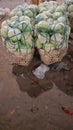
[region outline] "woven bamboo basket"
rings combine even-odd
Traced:
[[[66,46],[64,47],[63,47],[57,50],[51,50],[49,53],[44,51],[43,49],[39,49],[39,55],[40,53],[41,62],[42,60],[44,64],[45,63],[47,65],[53,64],[53,63],[61,61],[63,57],[67,54],[68,47]]]
[[[12,53],[12,59],[11,63],[14,64],[16,64],[24,66],[28,66],[30,63],[33,57],[34,52],[34,48],[33,48],[30,53],[23,54],[23,53],[18,52]]]

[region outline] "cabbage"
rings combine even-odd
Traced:
[[[48,10],[44,7],[41,7],[39,10],[40,14],[41,13],[45,11],[46,11]]]
[[[19,19],[20,18],[16,15],[17,16],[14,16],[10,18],[11,22],[14,21],[18,21]]]
[[[49,12],[50,13],[54,13],[55,11],[55,7],[51,7],[51,6],[48,8]]]
[[[30,23],[31,19],[27,16],[23,16],[19,17],[19,19],[20,23],[21,22],[25,20],[25,21],[29,21]]]
[[[65,5],[61,5],[57,6],[55,11],[58,12],[62,12],[66,11],[66,9]]]
[[[38,12],[38,6],[36,5],[29,5],[28,9],[32,11],[33,15],[36,16]]]
[[[55,1],[48,1],[50,2],[45,1],[45,2],[39,4],[39,8],[42,7],[48,8],[52,6],[53,7],[57,7],[58,5],[59,4]]]
[[[67,15],[71,18],[73,18],[73,12],[72,12]]]
[[[43,20],[44,20],[44,21],[48,19],[48,18],[45,14],[41,13],[42,14],[38,14],[35,19],[35,23],[37,23]]]
[[[15,27],[16,23],[17,25],[18,20],[18,16],[15,16],[2,22],[1,28],[5,27],[3,26]]]
[[[64,1],[66,5],[67,10],[69,18],[69,19],[73,17],[73,0],[66,0],[68,1],[65,0]]]
[[[53,2],[52,1],[48,2],[44,2],[41,4],[39,4],[39,12],[41,13],[48,10],[49,12],[53,13],[54,12],[56,7],[57,7],[57,2]]]
[[[50,27],[53,23],[54,21],[52,18],[48,18],[47,21]],[[51,30],[51,27],[50,28]]]
[[[40,43],[45,44],[47,42],[49,42],[49,34],[45,33],[38,33],[38,38]]]
[[[36,43],[36,47],[40,49],[40,48],[43,49],[46,43],[47,44],[48,44],[50,39],[49,36],[49,34],[45,33],[38,33],[38,37]]]
[[[9,26],[13,27],[12,28],[16,27],[16,26],[19,21],[17,20],[19,20],[18,16],[14,16],[10,18],[9,22]]]
[[[26,44],[21,44],[23,43],[19,41],[17,42],[6,42],[6,48],[11,52],[17,52],[15,51],[20,52],[26,54],[31,52],[32,46],[28,45],[26,41]]]
[[[30,38],[29,36],[27,40],[24,36],[21,37],[21,41],[25,46],[26,44],[26,43],[31,46],[33,45],[32,37],[30,35]]]
[[[9,16],[12,17],[16,15],[20,16],[19,17],[23,15],[24,15],[25,9],[29,8],[28,7],[28,5],[24,4],[26,5],[20,5],[16,7],[16,8],[12,10]]]
[[[53,19],[56,19],[64,15],[63,14],[62,12],[56,12],[54,13],[53,14]]]
[[[51,37],[50,41],[53,45],[54,44],[55,49],[61,48],[64,44],[66,41],[66,45],[69,37],[68,38],[66,34],[62,35],[58,33],[55,34],[54,33]]]
[[[61,44],[62,41],[64,36],[60,35],[62,34],[57,33],[55,35],[54,33],[51,37],[51,43],[56,44],[58,43],[58,45]]]
[[[10,27],[13,28],[15,28],[17,25],[17,21],[13,21],[13,23],[12,21]]]
[[[64,35],[65,35],[66,29],[66,23],[62,24],[64,23],[60,23],[56,22],[58,23],[52,25],[52,29],[56,34],[58,32]]]
[[[18,16],[22,16],[23,15],[22,11],[18,10],[16,14]]]
[[[44,45],[44,49],[47,53],[48,52],[55,49],[54,45],[49,43],[50,44],[46,44]]]
[[[18,47],[18,42],[14,42],[4,41],[6,42],[5,45],[8,50],[8,51],[13,52],[15,52],[19,50]]]
[[[12,40],[13,42],[17,41],[21,39],[21,33],[19,29],[15,28],[16,29],[11,28],[11,30],[10,28],[8,32],[8,36],[11,42]]]
[[[21,45],[20,49],[21,47],[21,53],[26,54],[28,53],[27,47],[23,45]]]
[[[21,53],[26,54],[31,53],[31,51],[32,47],[31,49],[29,45],[29,47],[27,46],[21,45]]]
[[[25,32],[21,35],[25,37],[25,41],[26,40],[31,37],[32,39],[32,32],[31,32],[27,31],[29,32]]]
[[[43,44],[41,43],[40,42],[38,38],[35,45],[38,49],[43,49]]]
[[[62,22],[62,23],[66,22],[67,18],[64,16],[59,17],[57,20],[59,21],[57,22]]]
[[[69,6],[69,5],[73,4],[73,0],[64,0],[65,4]]]
[[[21,35],[24,36],[27,41],[28,38],[32,38],[32,33],[28,31],[29,32],[25,32]]]
[[[23,32],[27,32],[32,30],[32,27],[29,21],[25,22],[27,21],[23,21],[17,24],[18,29],[22,31]]]
[[[40,21],[37,25],[36,23],[36,26],[35,26],[38,31],[47,32],[49,30],[49,26],[48,22],[44,21]]]
[[[68,7],[68,12],[73,12],[73,4]]]
[[[43,11],[45,12],[41,13],[49,18],[52,18],[53,16],[53,14],[48,11]]]
[[[26,11],[25,9],[24,15],[28,16],[29,18],[33,18],[33,12],[32,11],[27,9]]]
[[[3,26],[5,27],[1,28],[1,34],[3,38],[7,38],[8,36],[9,27],[7,26]]]

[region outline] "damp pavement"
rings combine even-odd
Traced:
[[[48,78],[43,81],[44,80],[36,80],[36,78],[29,73],[27,73],[27,69],[24,74],[23,76],[23,68],[20,68],[21,70],[15,73],[14,66],[11,65],[11,56],[2,45],[1,39],[0,41],[0,130],[73,130],[73,114],[69,114],[69,113],[64,111],[62,108],[66,108],[68,110],[72,113],[73,113],[73,96],[71,96],[59,89],[57,85],[53,82],[51,82]],[[4,6],[9,3],[9,5],[12,9],[14,6],[20,3],[20,1],[18,0],[18,2],[15,0],[15,4],[11,6],[11,4],[9,0],[7,0],[7,3],[2,3],[3,5]],[[61,86],[61,81],[57,84]],[[23,2],[22,0],[21,3]]]

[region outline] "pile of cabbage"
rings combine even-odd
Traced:
[[[68,45],[68,41],[70,30],[69,22],[66,14],[66,6],[65,8],[64,4],[60,5],[58,5],[58,3],[54,1],[49,1],[51,2],[45,2],[40,4],[39,7],[39,14],[36,16],[35,21],[35,32],[37,40],[36,41],[36,46],[38,49],[42,49],[46,51],[47,52],[49,52],[51,50],[58,49],[62,47],[62,46],[66,46]]]
[[[66,47],[69,36],[70,30],[68,18],[66,14],[66,8],[64,4],[60,5],[55,1],[52,1],[48,2],[44,2],[38,5],[31,5],[25,4],[17,6],[16,8],[12,10],[10,14],[8,19],[2,23],[1,28],[1,33],[3,41],[7,49],[11,52],[17,52],[26,53],[30,53],[32,49],[35,46],[39,49],[43,49],[48,52],[51,50],[58,49],[65,45]],[[35,43],[37,44],[34,45],[34,43]]]
[[[64,2],[66,6],[68,13],[69,18],[73,18],[73,0],[64,0]]]
[[[38,7],[35,5],[31,5],[23,4],[25,5],[20,5],[16,7],[16,8],[12,10],[10,14],[8,19],[2,23],[1,28],[1,32],[2,38],[6,48],[11,52],[17,52],[26,53],[30,53],[32,49],[34,46],[33,31],[34,33],[33,29],[34,31],[34,25],[33,27],[34,23],[33,20],[37,14],[38,12]]]

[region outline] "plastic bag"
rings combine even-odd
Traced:
[[[32,72],[37,78],[42,79],[45,77],[45,73],[48,71],[49,71],[50,68],[47,66],[43,64],[42,63],[39,67],[32,71]]]

